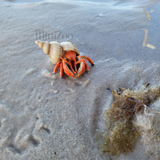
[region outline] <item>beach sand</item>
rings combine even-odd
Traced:
[[[145,0],[143,2],[131,1],[116,1],[108,2],[102,1],[98,3],[95,2],[57,1],[38,3],[29,3],[30,1],[7,1],[1,0],[0,11],[1,15],[0,20],[0,79],[0,160],[81,160],[109,160],[108,154],[103,154],[98,147],[95,137],[97,130],[103,130],[103,124],[102,115],[105,110],[109,108],[112,102],[112,95],[106,88],[113,88],[123,87],[131,89],[137,89],[149,83],[152,85],[160,85],[160,24],[159,12],[160,2]],[[89,64],[90,70],[79,77],[74,79],[65,75],[61,79],[58,73],[53,74],[54,65],[50,61],[49,57],[35,44],[35,40],[56,41],[60,42],[69,40],[75,44],[82,55],[87,55],[96,63],[93,67]],[[139,142],[133,152],[126,155],[121,155],[117,160],[151,160],[160,159],[160,143],[156,153],[152,148],[146,153],[143,145]],[[160,105],[160,101],[156,101],[157,111]]]

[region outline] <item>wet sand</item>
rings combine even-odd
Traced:
[[[64,160],[104,160],[109,159],[107,154],[102,154],[97,145],[95,138],[96,130],[103,130],[103,126],[102,113],[112,104],[112,95],[106,88],[114,88],[123,87],[133,89],[139,88],[148,83],[151,85],[159,85],[160,73],[160,44],[160,29],[159,12],[160,2],[148,1],[141,2],[131,1],[108,3],[102,3],[66,1],[37,3],[17,4],[19,1],[5,1],[1,0],[0,11],[1,15],[0,31],[1,35],[0,44],[0,128],[0,156],[2,160],[29,160],[34,159],[41,160],[45,159]],[[54,75],[53,72],[54,65],[50,62],[49,58],[34,42],[39,39],[44,40],[51,41],[55,40],[59,42],[68,40],[74,43],[77,47],[81,55],[88,55],[95,63],[94,67],[89,64],[90,71],[85,73],[79,78],[74,79],[65,75],[61,79],[58,73]],[[118,160],[136,159],[151,160],[155,160],[156,154],[151,148],[149,154],[145,151],[143,145],[137,144],[136,149],[128,155],[119,157]],[[160,101],[156,101],[157,110],[159,109]]]

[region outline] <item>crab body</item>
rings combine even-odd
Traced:
[[[90,62],[93,66],[94,64],[94,62],[87,56],[80,56],[80,54],[79,52],[73,43],[69,42],[64,42],[60,43],[56,42],[50,42],[50,43],[43,41],[36,41],[36,44],[47,54],[48,54],[53,64],[57,64],[56,65],[53,70],[55,74],[58,70],[60,67],[60,71],[59,74],[61,78],[63,75],[63,70],[65,74],[74,78],[75,78],[75,74],[78,74],[78,77],[85,72],[85,70],[89,71],[89,67],[86,61]]]

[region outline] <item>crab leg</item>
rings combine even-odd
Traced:
[[[68,76],[72,76],[73,78],[75,78],[73,73],[72,73],[72,71],[75,73],[72,67],[71,63],[68,62],[66,59],[60,57],[60,59],[62,59],[62,63],[63,63],[63,69],[64,69],[64,71]],[[67,63],[70,66],[71,70],[68,68]],[[72,70],[72,71],[71,71]]]
[[[87,56],[80,56],[84,58],[86,58],[93,66],[94,64],[94,63],[92,59]]]
[[[76,59],[72,59],[74,60],[74,66],[76,73],[78,73],[76,65],[77,63],[76,64]]]
[[[61,64],[61,61],[59,61],[54,68],[53,72],[56,73],[58,70]]]
[[[61,58],[63,62],[67,63],[70,67],[73,73],[76,74],[76,72],[74,71],[70,60],[69,62],[65,59],[60,57],[60,60]],[[68,67],[68,69],[69,69],[69,68]]]
[[[84,58],[78,57],[81,58],[80,60],[75,63],[77,64],[81,62],[88,61],[87,59],[82,59]]]
[[[61,62],[63,63],[63,67],[65,74],[74,78],[75,78],[74,75],[68,67],[65,61]]]
[[[69,65],[73,73],[76,74],[76,73],[73,69],[72,65],[71,60],[69,61],[70,65]]]
[[[84,61],[86,70],[89,71],[89,67],[87,63]]]
[[[63,63],[61,63],[60,67],[60,71],[59,74],[61,78],[63,75]]]

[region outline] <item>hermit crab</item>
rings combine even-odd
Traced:
[[[78,77],[85,72],[85,70],[89,71],[89,67],[86,61],[90,62],[93,66],[94,64],[94,62],[87,56],[80,56],[80,54],[78,50],[74,44],[68,41],[59,43],[55,41],[51,42],[43,41],[35,41],[36,44],[43,50],[45,54],[49,55],[51,62],[56,65],[54,68],[54,73],[56,73],[60,67],[60,71],[59,74],[62,78],[64,70],[65,74],[74,78],[75,78],[74,74],[78,74]]]

